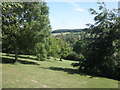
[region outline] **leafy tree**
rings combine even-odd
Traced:
[[[81,53],[85,58],[84,60],[80,61],[80,65],[79,69],[84,72],[91,74],[94,74],[103,76],[110,77],[118,79],[118,75],[120,74],[116,73],[116,72],[120,67],[117,66],[120,64],[120,62],[115,55],[118,55],[119,49],[118,43],[117,45],[115,45],[115,41],[117,43],[118,42],[120,38],[119,37],[120,33],[119,28],[120,30],[120,18],[118,17],[117,16],[117,10],[112,10],[106,9],[105,5],[102,1],[102,3],[97,3],[100,5],[99,8],[100,12],[95,11],[94,9],[90,9],[91,13],[95,15],[94,20],[95,20],[95,24],[94,25],[90,25],[90,30],[86,31],[87,35],[88,36],[86,36],[75,44],[74,50],[78,53]],[[76,49],[80,48],[79,49],[79,50]],[[112,58],[113,56],[114,58],[114,59]]]
[[[77,32],[77,33],[64,34],[59,36],[61,38],[65,41],[71,45],[71,47],[74,45],[77,40],[79,40],[80,36],[80,34],[78,34],[82,32]]]
[[[2,3],[2,27],[3,33],[2,31],[3,37],[3,51],[8,52],[8,51],[11,52],[15,53],[16,59],[15,57],[15,61],[16,61],[18,57],[18,53],[22,53],[26,54],[31,53],[29,54],[33,54],[36,52],[33,52],[35,47],[37,43],[42,42],[44,38],[48,37],[50,34],[49,29],[50,31],[50,24],[48,16],[49,12],[45,2],[28,2],[18,3],[14,3],[10,2],[12,3]],[[37,52],[36,53],[37,55]]]
[[[2,30],[3,40],[3,52],[5,48],[5,52],[7,50],[11,51],[14,50],[16,54],[15,60],[16,58],[17,60],[18,54],[17,56],[18,52],[18,46],[17,48],[18,44],[18,39],[20,35],[19,32],[20,34],[20,28],[19,30],[20,23],[19,25],[19,20],[17,19],[18,15],[15,11],[16,11],[16,8],[23,8],[21,4],[19,3],[2,3],[2,28],[3,32]]]
[[[43,61],[45,61],[47,57],[47,51],[46,51],[44,43],[37,43],[35,47],[35,51],[37,54],[36,55],[38,60]]]
[[[60,53],[60,60],[61,62],[63,57],[64,58],[69,55],[72,51],[72,49],[68,43],[62,40],[60,40],[61,45],[61,49],[59,53]]]
[[[72,52],[72,49],[68,43],[59,37],[55,37],[51,36],[50,39],[49,47],[48,54],[49,58],[51,56],[56,58],[60,58],[61,61],[64,57],[65,57]]]
[[[59,39],[56,38],[52,36],[50,38],[49,48],[48,53],[48,57],[53,56],[51,57],[59,58],[60,57],[59,53],[61,48],[59,43]]]

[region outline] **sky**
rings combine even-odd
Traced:
[[[98,10],[98,6],[97,1],[95,2],[73,2],[74,0],[73,1],[61,2],[47,2],[47,4],[49,8],[49,17],[52,28],[52,30],[63,29],[82,29],[88,27],[85,25],[89,23],[93,24],[94,22],[94,16],[90,14],[89,9],[90,8],[94,8],[92,9]],[[105,2],[106,5],[108,9],[110,9],[117,8],[118,6],[118,2]]]

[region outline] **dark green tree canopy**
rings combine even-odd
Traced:
[[[18,2],[20,3],[11,2],[9,3],[5,2],[3,3],[2,4],[2,31],[3,29],[2,33],[3,37],[2,36],[3,42],[3,51],[6,52],[13,52],[13,53],[17,51],[17,52],[27,54],[33,54],[33,51],[36,43],[41,42],[43,42],[45,38],[49,36],[50,34],[50,30],[51,28],[49,20],[49,9],[46,4],[45,2]]]
[[[94,9],[90,9],[91,15],[92,13],[95,17],[94,18],[95,22],[92,26],[92,24],[89,24],[90,27],[88,31],[85,31],[85,33],[86,35],[78,41],[77,42],[74,46],[74,51],[78,53],[83,55],[84,56],[84,60],[81,60],[80,63],[80,67],[79,69],[84,72],[86,72],[92,74],[96,74],[98,75],[110,77],[118,79],[119,74],[118,69],[120,68],[119,66],[120,62],[119,53],[120,52],[119,49],[120,48],[118,44],[118,43],[120,40],[120,17],[118,17],[118,10],[116,9],[111,10],[107,9],[104,3],[102,2],[103,3],[98,3],[99,5],[99,11],[95,11]]]

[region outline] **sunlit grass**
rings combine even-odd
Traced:
[[[110,79],[97,77],[92,77],[88,75],[80,74],[76,68],[73,68],[70,64],[74,61],[65,61],[67,60],[59,61],[57,60],[55,61],[51,59],[50,61],[41,61],[33,60],[30,58],[18,58],[21,60],[26,60],[31,62],[32,61],[37,63],[40,65],[28,64],[30,63],[24,64],[22,64],[18,63],[14,65],[9,63],[7,65],[6,63],[2,64],[2,70],[3,68],[2,77],[2,82],[3,88],[118,88],[118,81]],[[5,58],[13,58],[15,57],[8,56],[7,57],[5,53],[2,57]],[[27,57],[29,56],[23,55],[23,57]],[[32,57],[36,58],[34,56],[30,56],[28,57]]]

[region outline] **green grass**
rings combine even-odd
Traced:
[[[19,63],[18,63],[14,65],[10,63],[3,63],[2,66],[2,71],[3,69],[2,76],[2,82],[3,88],[118,88],[118,82],[119,81],[110,79],[97,77],[92,77],[88,75],[80,74],[76,68],[73,68],[70,64],[74,61],[64,61],[66,60],[60,61],[57,60],[55,61],[51,59],[50,61],[36,61],[34,56],[32,56],[22,55],[21,58],[18,58],[22,61],[33,62],[35,62],[33,63]],[[10,56],[6,56],[6,54],[2,54],[3,60],[7,60],[9,57],[9,60],[14,58],[14,56],[12,53]],[[36,65],[34,64],[35,63],[37,63],[40,65]]]
[[[62,34],[63,35],[70,34],[70,32],[64,32],[60,33],[52,33],[53,36],[61,35]]]

